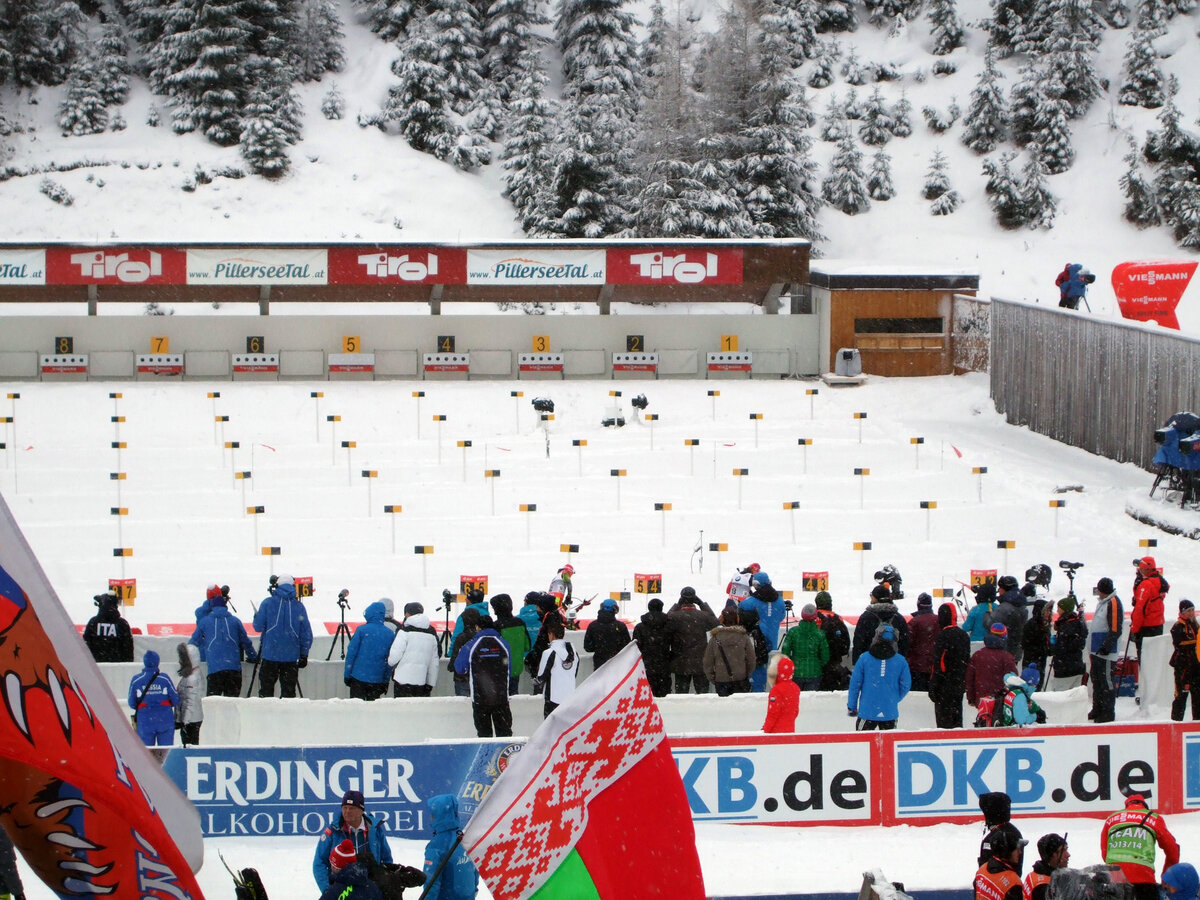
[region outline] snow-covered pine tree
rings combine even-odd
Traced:
[[[704,238],[745,238],[754,236],[757,232],[754,223],[738,196],[730,166],[723,158],[724,149],[720,141],[703,138],[699,142],[700,158],[692,165],[691,178],[696,186],[694,195],[689,193],[684,198],[696,225],[694,236]]]
[[[465,127],[467,131],[487,141],[495,140],[500,136],[504,114],[504,105],[497,86],[492,82],[483,80],[466,115]]]
[[[1146,15],[1144,10],[1130,36],[1124,59],[1124,78],[1118,94],[1118,102],[1125,105],[1154,109],[1161,107],[1165,99],[1164,76],[1153,41],[1163,33],[1161,28],[1144,21]]]
[[[1021,194],[1021,187],[1010,168],[1016,154],[1009,152],[1002,152],[998,158],[993,157],[985,158],[982,163],[982,171],[986,177],[985,192],[989,205],[996,217],[998,224],[1007,229],[1021,228],[1026,223]]]
[[[851,44],[849,52],[841,67],[841,73],[846,83],[855,86],[861,86],[865,84],[870,76],[869,68],[862,63],[857,54],[857,48]]]
[[[868,194],[872,200],[881,201],[886,201],[895,196],[895,188],[892,180],[890,167],[891,157],[887,152],[881,149],[873,155],[871,168],[867,178],[867,188]]]
[[[541,61],[541,54],[531,46],[518,56],[516,71],[519,75],[509,96],[506,134],[501,156],[503,168],[506,172],[504,195],[513,203],[524,232],[531,236],[545,236],[551,232],[546,216],[545,192],[554,168],[553,147],[556,106],[544,96],[548,78]]]
[[[922,108],[922,114],[929,129],[936,134],[943,134],[953,127],[961,114],[961,109],[953,99],[944,111],[928,104]]]
[[[249,31],[248,25],[239,15],[240,4],[235,0],[199,0],[193,25],[186,31],[165,34],[160,42],[163,48],[163,58],[172,72],[163,79],[164,86],[172,96],[172,127],[178,134],[198,130],[216,144],[226,146],[236,144],[240,137],[241,110],[247,86],[246,77]]]
[[[821,0],[817,8],[818,17],[817,22],[817,29],[819,33],[840,32],[853,32],[857,30],[858,20],[853,0]]]
[[[0,71],[0,84],[10,83],[26,88],[38,85],[52,85],[61,83],[65,76],[62,62],[58,59],[53,39],[55,31],[53,0],[6,0],[0,7],[0,41],[5,49],[2,58],[5,64]]]
[[[891,139],[893,132],[893,122],[879,87],[877,85],[864,105],[862,118],[858,131],[859,138],[864,145],[871,146],[883,146]]]
[[[646,33],[641,42],[639,49],[639,57],[644,79],[648,84],[662,75],[662,55],[664,46],[668,40],[667,32],[668,28],[665,8],[661,0],[652,0],[650,18],[646,25]]]
[[[835,69],[840,52],[840,45],[837,41],[827,40],[819,41],[817,53],[807,81],[808,86],[817,89],[825,88],[833,84],[835,76]]]
[[[1048,101],[1046,90],[1046,71],[1030,61],[1019,69],[1019,78],[1012,88],[1009,103],[1009,123],[1010,133],[1017,146],[1022,147],[1032,140],[1039,120],[1046,118],[1039,112]]]
[[[77,136],[103,132],[107,128],[109,117],[101,90],[95,62],[89,59],[77,60],[68,79],[64,97],[59,106],[59,124],[64,134]]]
[[[822,194],[825,201],[831,206],[848,215],[854,215],[865,212],[870,208],[870,199],[866,190],[865,179],[862,167],[862,155],[856,145],[852,136],[848,135],[839,142],[837,151],[831,161],[829,173],[822,183]]]
[[[922,198],[929,200],[934,200],[951,188],[949,180],[947,159],[941,150],[935,149],[928,168],[922,190]]]
[[[989,38],[988,46],[992,48],[997,59],[1003,59],[1013,54],[1025,39],[1026,30],[1035,20],[1035,0],[991,0],[992,16],[986,22]]]
[[[487,78],[497,86],[501,100],[506,99],[512,90],[517,78],[522,77],[517,64],[520,55],[528,49],[536,48],[545,40],[535,32],[550,21],[542,10],[542,0],[494,0],[488,8],[483,25],[483,38],[486,51],[484,66]]]
[[[891,111],[891,118],[892,122],[891,131],[892,135],[899,138],[910,137],[913,131],[912,118],[912,104],[907,98],[906,94],[902,92],[900,100],[894,105]]]
[[[686,193],[698,194],[701,186],[692,178],[692,166],[683,160],[667,157],[652,162],[646,173],[644,184],[635,204],[628,231],[629,236],[647,238],[668,238],[691,237],[699,224],[691,219],[691,213],[683,198]]]
[[[928,13],[933,41],[932,52],[936,55],[947,55],[965,44],[965,30],[958,14],[956,0],[929,0]]]
[[[437,62],[438,47],[428,34],[429,25],[424,18],[411,21],[398,58],[392,65],[392,71],[399,81],[390,87],[388,97],[379,118],[379,127],[387,129],[394,126],[413,149],[430,154],[439,159],[447,159],[456,145],[460,129],[452,118],[451,97],[444,71]]]
[[[1042,161],[1048,174],[1058,174],[1066,171],[1074,164],[1075,154],[1071,140],[1071,130],[1068,115],[1070,107],[1067,102],[1052,92],[1047,92],[1044,103],[1036,111],[1034,126],[1029,137],[1030,146],[1037,145]]]
[[[611,169],[601,157],[597,145],[602,131],[592,119],[599,114],[598,103],[572,105],[566,108],[565,120],[555,154],[555,166],[547,187],[547,223],[555,235],[568,238],[599,238],[618,233],[626,227],[628,213],[611,191],[613,182]]]
[[[1031,228],[1052,229],[1057,209],[1057,200],[1050,192],[1046,184],[1046,179],[1049,173],[1046,167],[1042,148],[1037,143],[1031,143],[1028,147],[1028,158],[1022,172],[1020,187],[1021,212],[1026,226]]]
[[[570,100],[596,93],[629,102],[629,116],[633,115],[639,86],[636,70],[638,59],[638,45],[634,32],[636,18],[627,8],[626,0],[560,0],[555,29],[563,55],[564,97]]]
[[[269,179],[276,179],[286,174],[291,164],[287,152],[288,136],[277,122],[277,113],[267,92],[259,87],[252,91],[245,109],[242,133],[240,143],[240,151],[250,170]]]
[[[943,193],[930,204],[930,211],[932,215],[938,216],[949,215],[955,212],[961,204],[961,198],[957,191],[951,188]]]
[[[993,151],[1007,135],[1007,114],[1004,97],[998,81],[1001,77],[995,63],[994,50],[989,46],[985,54],[984,66],[981,70],[975,87],[972,92],[968,109],[964,122],[962,142],[977,153],[984,154]]]
[[[102,25],[99,38],[96,45],[96,78],[101,95],[107,105],[119,105],[125,102],[129,93],[129,79],[130,67],[126,45],[120,26],[110,22]]]
[[[407,36],[409,24],[414,18],[422,16],[426,12],[427,4],[424,0],[354,0],[354,5],[362,19],[366,21],[370,29],[383,40],[389,42],[398,42]]]
[[[893,23],[898,17],[911,22],[919,13],[921,4],[918,0],[864,0],[870,22],[878,27],[882,27]]]
[[[1120,185],[1125,201],[1123,210],[1124,218],[1141,229],[1162,225],[1162,219],[1155,190],[1145,177],[1142,171],[1136,146],[1132,146],[1128,154],[1124,157],[1127,167],[1120,180]]]
[[[85,54],[89,43],[88,20],[81,9],[78,0],[47,0],[49,35],[49,47],[55,66],[53,77],[57,80],[50,83],[58,84],[65,81],[75,60]]]
[[[841,142],[850,132],[850,127],[845,112],[845,106],[836,96],[831,94],[826,111],[822,119],[820,134],[821,140],[833,143]]]
[[[269,36],[263,46],[261,53],[251,58],[247,65],[247,84],[250,91],[257,89],[264,92],[270,108],[269,112],[275,124],[284,134],[288,144],[297,144],[301,138],[303,125],[303,111],[294,87],[294,71],[285,60],[286,52],[280,41]]]
[[[1178,79],[1173,74],[1168,80],[1165,102],[1156,117],[1161,127],[1148,131],[1143,151],[1145,157],[1149,162],[1158,163],[1185,164],[1200,153],[1200,140],[1181,127],[1181,114],[1176,102],[1179,89]]]
[[[847,91],[846,99],[843,103],[843,114],[847,119],[856,121],[861,119],[863,114],[863,109],[858,99],[858,95],[856,90],[852,88]]]
[[[1172,232],[1180,246],[1193,251],[1200,250],[1200,183],[1194,181],[1180,183],[1177,188],[1179,195],[1176,200],[1176,213]]]
[[[778,0],[777,4],[785,19],[793,63],[798,66],[816,57],[820,51],[820,41],[818,37],[819,3],[815,0]]]
[[[305,82],[319,81],[326,73],[341,72],[345,66],[344,33],[335,3],[331,0],[297,0],[294,31],[295,39],[289,50],[288,61],[298,81]]]
[[[329,89],[322,98],[320,110],[327,120],[341,120],[345,114],[345,99],[338,88],[336,82],[331,84]]]
[[[482,84],[482,48],[483,38],[475,7],[471,0],[429,0],[427,18],[429,28],[426,35],[435,45],[434,60],[444,72],[452,110],[461,115],[466,113]]]
[[[1096,71],[1095,62],[1105,25],[1089,0],[1046,0],[1048,7],[1049,36],[1038,50],[1044,57],[1048,84],[1052,85],[1067,103],[1069,118],[1078,118],[1084,115],[1091,105],[1104,92]]]
[[[816,242],[821,239],[817,221],[820,200],[816,193],[816,167],[811,154],[811,140],[805,131],[813,121],[805,93],[794,76],[785,34],[778,21],[778,2],[767,0],[756,43],[761,77],[751,90],[751,113],[743,133],[745,153],[736,166],[738,190],[757,235],[763,237],[804,237]]]

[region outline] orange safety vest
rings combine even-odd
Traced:
[[[1048,886],[1052,876],[1037,872],[1035,868],[1026,878],[1023,885],[1023,900],[1033,900],[1034,893],[1038,887],[1045,885]]]
[[[1003,900],[1008,892],[1014,887],[1021,888],[1021,882],[1019,874],[1010,868],[1005,868],[999,871],[993,872],[988,869],[991,859],[978,868],[974,882],[975,896],[976,900]]]

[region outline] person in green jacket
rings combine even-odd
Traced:
[[[508,644],[510,651],[510,669],[509,694],[514,695],[518,693],[520,677],[524,670],[524,658],[532,646],[525,622],[513,614],[513,602],[509,594],[501,593],[493,596],[490,601],[494,616],[496,629],[504,641]]]
[[[822,671],[829,660],[829,649],[827,640],[819,625],[816,607],[811,603],[804,606],[801,613],[801,621],[787,632],[780,648],[781,653],[791,659],[795,668],[793,679],[803,690],[815,690],[819,688]]]

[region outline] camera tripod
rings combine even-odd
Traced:
[[[326,661],[331,659],[335,643],[340,645],[340,659],[345,660],[345,643],[351,632],[345,622],[346,612],[350,606],[347,599],[349,591],[344,588],[338,595],[338,605],[340,609],[340,622],[333,636],[327,656]]]
[[[1058,564],[1064,571],[1069,583],[1068,593],[1066,599],[1070,599],[1076,602],[1078,610],[1082,615],[1083,609],[1083,605],[1078,599],[1074,591],[1074,581],[1078,569],[1083,567],[1084,563],[1072,562],[1063,560]]]
[[[443,657],[448,657],[452,649],[452,632],[450,626],[450,611],[454,604],[456,598],[445,588],[442,593],[444,613],[444,630],[437,636],[439,655]]]

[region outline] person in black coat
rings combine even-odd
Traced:
[[[541,657],[548,648],[552,639],[549,634],[548,628],[550,624],[556,624],[566,631],[566,621],[558,605],[557,597],[545,592],[532,592],[526,595],[526,603],[530,602],[531,598],[538,609],[541,619],[541,626],[529,652],[525,655],[525,668],[534,674],[540,670]],[[540,693],[540,688],[535,685],[534,694]]]
[[[132,662],[134,658],[133,642],[131,628],[120,612],[120,601],[115,593],[111,590],[104,594],[98,595],[93,599],[98,607],[98,613],[86,623],[83,635],[84,641],[96,662]]]
[[[892,625],[896,633],[898,653],[907,658],[910,651],[910,636],[907,622],[892,601],[890,589],[883,583],[874,587],[871,593],[871,602],[860,616],[854,631],[851,650],[852,662],[857,662],[858,658],[868,650],[876,635],[878,628],[882,625]]]
[[[1086,657],[1087,639],[1087,626],[1079,612],[1074,598],[1066,597],[1058,601],[1058,617],[1053,626],[1051,649],[1051,677],[1048,687],[1050,691],[1066,690],[1082,685],[1087,671]]]
[[[1044,599],[1037,599],[1033,601],[1031,618],[1026,622],[1022,636],[1022,656],[1025,666],[1034,665],[1039,672],[1040,684],[1047,684],[1046,662],[1050,647],[1050,639],[1052,624],[1053,604]]]
[[[655,697],[665,696],[671,692],[670,647],[670,639],[667,630],[668,621],[663,609],[663,601],[659,598],[654,598],[648,601],[648,611],[640,619],[633,632],[633,639],[638,645],[652,692]]]
[[[832,691],[845,690],[848,686],[850,673],[845,664],[845,658],[851,651],[851,635],[842,618],[832,611],[832,598],[828,591],[819,591],[814,599],[819,623],[829,648],[829,659],[822,672],[819,691]]]
[[[941,629],[934,643],[934,658],[928,693],[935,706],[935,721],[938,728],[961,728],[963,723],[963,698],[965,691],[966,670],[971,654],[970,635],[957,625],[954,604],[942,603],[937,614]]]
[[[631,640],[627,625],[616,618],[619,608],[617,602],[609,598],[601,603],[596,619],[589,625],[585,633],[584,650],[593,654],[593,670],[597,669],[620,652]]]

